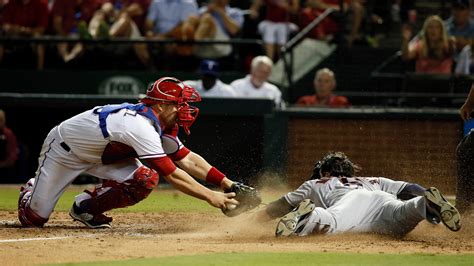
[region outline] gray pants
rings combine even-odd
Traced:
[[[302,236],[312,233],[330,233],[353,232],[371,232],[394,235],[404,235],[414,229],[419,222],[425,219],[426,216],[425,197],[416,197],[407,201],[398,200],[394,195],[381,191],[369,191],[362,189],[357,189],[348,193],[335,204],[327,209],[317,207],[309,216],[303,228],[299,235]]]

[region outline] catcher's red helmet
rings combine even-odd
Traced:
[[[170,77],[163,77],[151,84],[146,93],[146,96],[141,100],[144,104],[151,105],[163,102],[170,102],[178,105],[178,114],[177,122],[179,126],[183,127],[186,133],[190,134],[189,128],[194,122],[199,112],[199,108],[188,105],[188,102],[198,102],[202,100],[198,92],[193,88],[186,85],[176,78]]]
[[[145,97],[141,101],[147,105],[151,105],[155,104],[159,102],[173,102],[177,103],[186,102],[196,102],[201,100],[200,95],[192,88],[186,85],[179,80],[173,77],[162,77],[149,86]]]

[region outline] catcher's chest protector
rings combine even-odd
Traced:
[[[143,104],[136,104],[125,103],[118,105],[108,105],[98,108],[93,111],[94,113],[99,115],[99,125],[103,136],[106,140],[109,136],[107,129],[107,125],[106,120],[109,114],[118,112],[123,109],[134,111],[138,114],[143,116],[153,121],[155,129],[161,137],[162,133],[160,123],[150,107],[148,107]]]

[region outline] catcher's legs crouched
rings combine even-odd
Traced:
[[[18,216],[19,220],[23,226],[31,227],[42,227],[48,220],[48,218],[44,218],[40,216],[34,211],[30,207],[29,205],[35,181],[32,177],[25,185],[20,188],[20,193],[18,203]]]
[[[107,180],[100,184],[92,191],[86,191],[76,196],[75,201],[70,211],[70,216],[74,219],[82,223],[91,228],[110,228],[110,223],[113,219],[102,214],[110,210],[118,208],[122,208],[134,205],[147,197],[158,183],[159,176],[156,171],[145,166],[141,166],[133,173],[133,178],[121,183],[115,181]]]

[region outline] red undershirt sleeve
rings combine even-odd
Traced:
[[[183,145],[183,147],[176,152],[177,153],[169,154],[168,157],[173,161],[179,161],[181,160],[188,155],[191,151],[185,147]]]
[[[167,176],[172,173],[176,170],[176,167],[172,160],[167,156],[163,156],[165,157],[158,157],[145,159],[145,161],[149,164],[151,168],[155,170],[162,176]]]

